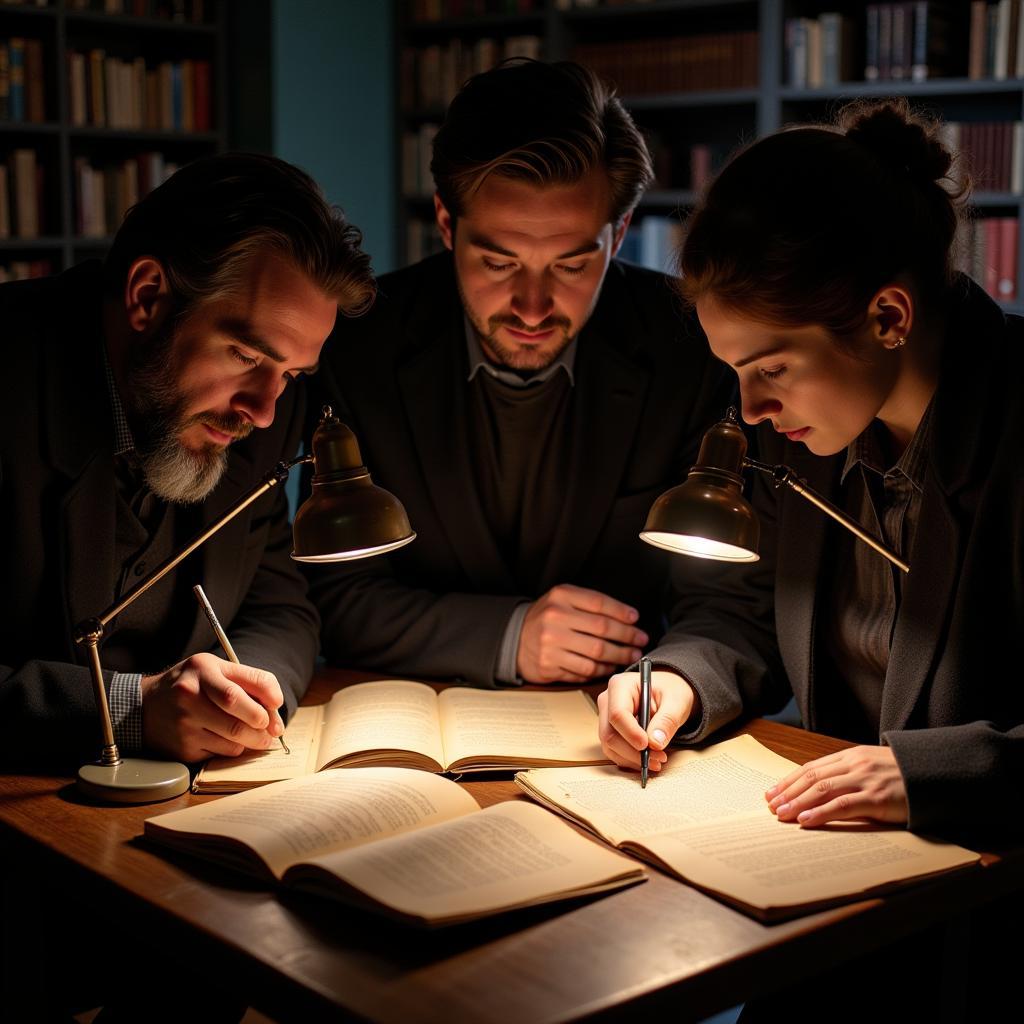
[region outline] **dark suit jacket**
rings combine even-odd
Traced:
[[[1024,320],[1005,316],[977,287],[962,279],[953,295],[939,385],[934,399],[932,444],[921,512],[894,633],[882,700],[879,741],[892,747],[907,786],[910,828],[925,831],[1024,826],[1019,795],[1024,784],[1024,689],[1020,682],[1024,651],[1024,475],[1020,454],[1024,440]],[[703,719],[688,738],[699,739],[740,715],[769,709],[787,699],[790,684],[807,728],[842,735],[842,722],[834,717],[832,695],[816,681],[818,626],[829,595],[817,586],[832,525],[824,515],[791,490],[776,491],[761,477],[754,495],[762,520],[762,560],[748,568],[689,560],[678,565],[689,586],[675,612],[673,628],[653,660],[681,671],[695,686],[703,702]],[[785,463],[831,500],[837,501],[844,454],[822,459],[766,428],[759,431],[762,459]]]
[[[355,431],[374,481],[400,497],[418,534],[416,541],[390,556],[310,574],[311,591],[324,619],[323,650],[332,662],[421,676],[454,677],[492,686],[501,639],[514,606],[564,582],[599,590],[639,608],[643,627],[656,637],[662,633],[668,581],[667,562],[637,537],[655,497],[685,476],[702,430],[722,414],[731,386],[693,318],[683,318],[668,277],[613,261],[593,315],[579,336],[572,401],[572,475],[564,483],[564,508],[537,594],[518,593],[482,512],[469,452],[468,373],[464,321],[449,252],[382,278],[379,299],[368,317],[341,323],[327,343],[315,387]]]
[[[52,763],[66,753],[69,761],[98,750],[100,736],[86,661],[72,640],[75,624],[100,613],[112,602],[115,509],[114,430],[103,365],[100,335],[100,277],[98,264],[85,264],[55,278],[0,286],[4,375],[0,381],[0,725],[4,763],[20,767],[36,762]],[[190,583],[201,581],[242,662],[270,670],[278,677],[290,712],[308,684],[316,654],[318,619],[306,596],[305,580],[290,559],[291,540],[284,489],[277,486],[247,508],[157,586],[170,586],[176,573],[187,573]],[[281,460],[296,452],[304,413],[302,398],[290,386],[278,403],[274,424],[231,446],[228,469],[202,508],[203,523],[210,523]],[[218,648],[206,618],[195,604],[191,634],[179,656]],[[138,672],[156,672],[168,666],[139,664]]]

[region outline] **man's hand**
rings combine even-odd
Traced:
[[[516,662],[517,672],[523,680],[534,683],[567,682],[583,683],[610,674],[617,667],[638,660],[649,637],[633,625],[639,617],[636,610],[600,592],[567,584],[554,587],[530,605],[523,622]]]
[[[621,767],[640,770],[640,751],[650,746],[649,770],[656,773],[668,759],[664,749],[680,726],[687,720],[693,711],[696,699],[695,692],[687,681],[673,671],[655,670],[651,676],[651,719],[646,733],[637,722],[640,699],[640,672],[628,672],[612,676],[606,691],[598,696],[599,734],[604,754]]]
[[[816,827],[836,820],[867,819],[890,823],[906,823],[908,816],[907,795],[903,779],[891,748],[882,746],[857,746],[809,762],[785,777],[765,793],[771,810],[783,821],[795,821],[804,827]]]
[[[161,674],[142,678],[141,682],[143,740],[146,747],[186,761],[197,761],[213,755],[238,756],[248,749],[268,749],[284,731],[283,722],[277,710],[284,702],[280,687],[273,673],[227,661],[207,653],[194,654]]]

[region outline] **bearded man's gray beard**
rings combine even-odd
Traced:
[[[253,426],[236,417],[217,417],[207,412],[185,417],[189,396],[179,385],[173,344],[176,321],[172,319],[158,335],[139,344],[133,353],[127,376],[129,394],[125,396],[135,443],[135,451],[149,488],[164,501],[181,504],[201,502],[213,491],[227,466],[228,456],[226,447],[211,443],[196,452],[180,442],[180,435],[195,422],[209,422],[215,429],[238,436],[245,436]]]
[[[215,488],[227,466],[228,457],[226,448],[210,445],[197,452],[187,448],[174,436],[165,436],[152,451],[137,453],[147,484],[154,494],[167,502],[185,504],[202,502]]]

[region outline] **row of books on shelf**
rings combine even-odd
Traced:
[[[697,143],[686,146],[674,145],[672,141],[655,134],[649,134],[647,140],[655,177],[653,189],[689,189],[695,191],[701,190],[708,181],[722,166],[735,147],[735,143]]]
[[[947,2],[933,2],[870,4],[865,12],[865,28],[864,79],[869,81],[880,80],[903,80],[920,81],[952,74],[955,67],[954,30]]]
[[[463,83],[473,75],[492,68],[502,60],[513,57],[527,57],[539,60],[541,54],[541,39],[535,35],[513,35],[501,39],[481,38],[471,42],[453,38],[443,45],[435,44],[418,48],[406,47],[400,53],[400,101],[402,109],[409,110],[419,107],[430,109],[446,106]]]
[[[407,18],[413,22],[429,22],[452,18],[464,18],[488,14],[498,15],[542,13],[546,0],[408,0],[405,6]]]
[[[128,209],[177,170],[177,164],[169,161],[160,152],[146,152],[125,160],[97,167],[84,157],[75,158],[74,166],[76,233],[86,238],[105,238],[116,231]]]
[[[1024,77],[1024,0],[998,0],[994,2],[975,0],[971,4],[971,14],[968,59],[968,77],[972,79]]]
[[[205,24],[207,13],[207,0],[66,0],[66,6],[73,11],[94,11],[108,14],[167,19],[179,23]],[[38,3],[40,7],[46,3]]]
[[[52,261],[48,259],[35,259],[31,260],[10,260],[0,264],[0,283],[48,276],[54,272]]]
[[[406,243],[405,254],[407,263],[414,263],[434,253],[441,252],[445,247],[436,227],[436,223],[432,218],[428,220],[415,218],[408,221],[406,227]]]
[[[152,66],[142,56],[129,60],[106,56],[102,49],[94,49],[87,53],[74,51],[68,53],[68,69],[71,123],[75,126],[93,126],[129,130],[208,132],[212,126],[212,69],[210,61],[186,59],[178,62],[164,61]]]
[[[968,221],[962,228],[958,268],[975,279],[991,297],[1003,303],[1016,303],[1020,297],[1018,287],[1019,220],[1015,217],[986,217]]]
[[[12,37],[0,41],[0,121],[41,123],[46,120],[46,109],[44,87],[43,52],[41,40],[21,37]]]
[[[417,131],[407,131],[402,134],[401,167],[401,187],[403,196],[412,197],[430,196],[434,192],[434,184],[430,169],[433,140],[439,126],[434,123],[422,123]]]
[[[44,190],[45,168],[38,162],[36,151],[31,148],[18,148],[10,152],[5,162],[0,163],[0,239],[34,239],[44,232],[45,221]]]
[[[975,190],[1020,193],[1024,192],[1024,122],[979,123],[945,122],[941,128],[942,141],[952,152],[960,152],[966,157]]]
[[[632,224],[627,231],[618,255],[623,260],[661,272],[672,274],[676,272],[677,255],[682,244],[684,236],[682,222],[678,216],[666,217],[647,214],[637,223]]]
[[[573,47],[572,59],[614,82],[622,93],[639,94],[756,87],[758,83],[758,36],[755,30],[662,38],[583,44]]]

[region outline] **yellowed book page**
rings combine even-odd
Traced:
[[[435,761],[439,769],[445,764],[438,720],[437,697],[432,687],[419,683],[399,680],[386,680],[356,684],[338,691],[327,705],[318,761],[318,770],[334,761],[362,751],[387,750],[407,750],[420,753]]]
[[[318,744],[324,716],[324,706],[298,707],[285,731],[284,738],[289,754],[277,743],[270,749],[233,758],[220,757],[209,760],[198,774],[193,788],[194,792],[233,792],[239,789],[312,774],[316,769]]]
[[[979,855],[955,845],[931,841],[903,831],[876,825],[841,823],[822,829],[803,829],[793,823],[782,823],[765,808],[759,814],[647,837],[639,844],[679,875],[697,885],[727,895],[764,910],[824,902],[861,894],[906,880],[963,866],[979,860]]]
[[[464,789],[448,779],[420,771],[396,768],[370,768],[316,774],[267,786],[148,819],[145,833],[174,832],[195,836],[230,837],[255,851],[278,878],[288,866],[318,855],[355,846],[471,813],[480,807]]]
[[[596,709],[589,697],[580,690],[560,692],[491,691],[451,688],[440,694],[439,701],[443,743],[448,765],[459,765],[462,761],[491,762],[502,759],[524,766],[554,762],[601,763],[606,761],[597,738],[598,720]]]
[[[638,775],[608,768],[542,769],[519,774],[516,782],[543,803],[589,825],[618,847],[626,843],[651,852],[669,868],[689,881],[761,908],[782,907],[834,899],[912,877],[945,870],[977,860],[979,855],[952,845],[932,842],[903,831],[874,826],[846,825],[822,830],[805,830],[794,824],[780,822],[769,812],[763,791],[793,769],[794,763],[775,754],[747,735],[698,751],[672,751],[667,767],[652,777],[646,790],[640,791]]]
[[[651,776],[646,790],[641,790],[639,773],[623,771],[614,766],[566,769],[540,769],[518,774],[516,781],[532,795],[589,826],[615,845],[696,824],[721,820],[762,811],[771,816],[762,793],[792,769],[794,764],[770,751],[751,737],[743,736],[700,751],[673,750],[665,767]]]
[[[477,814],[377,843],[371,847],[318,857],[313,863],[343,880],[385,906],[428,921],[441,922],[545,902],[559,897],[607,888],[645,877],[640,864],[588,839],[542,808],[517,800],[496,804]]]

